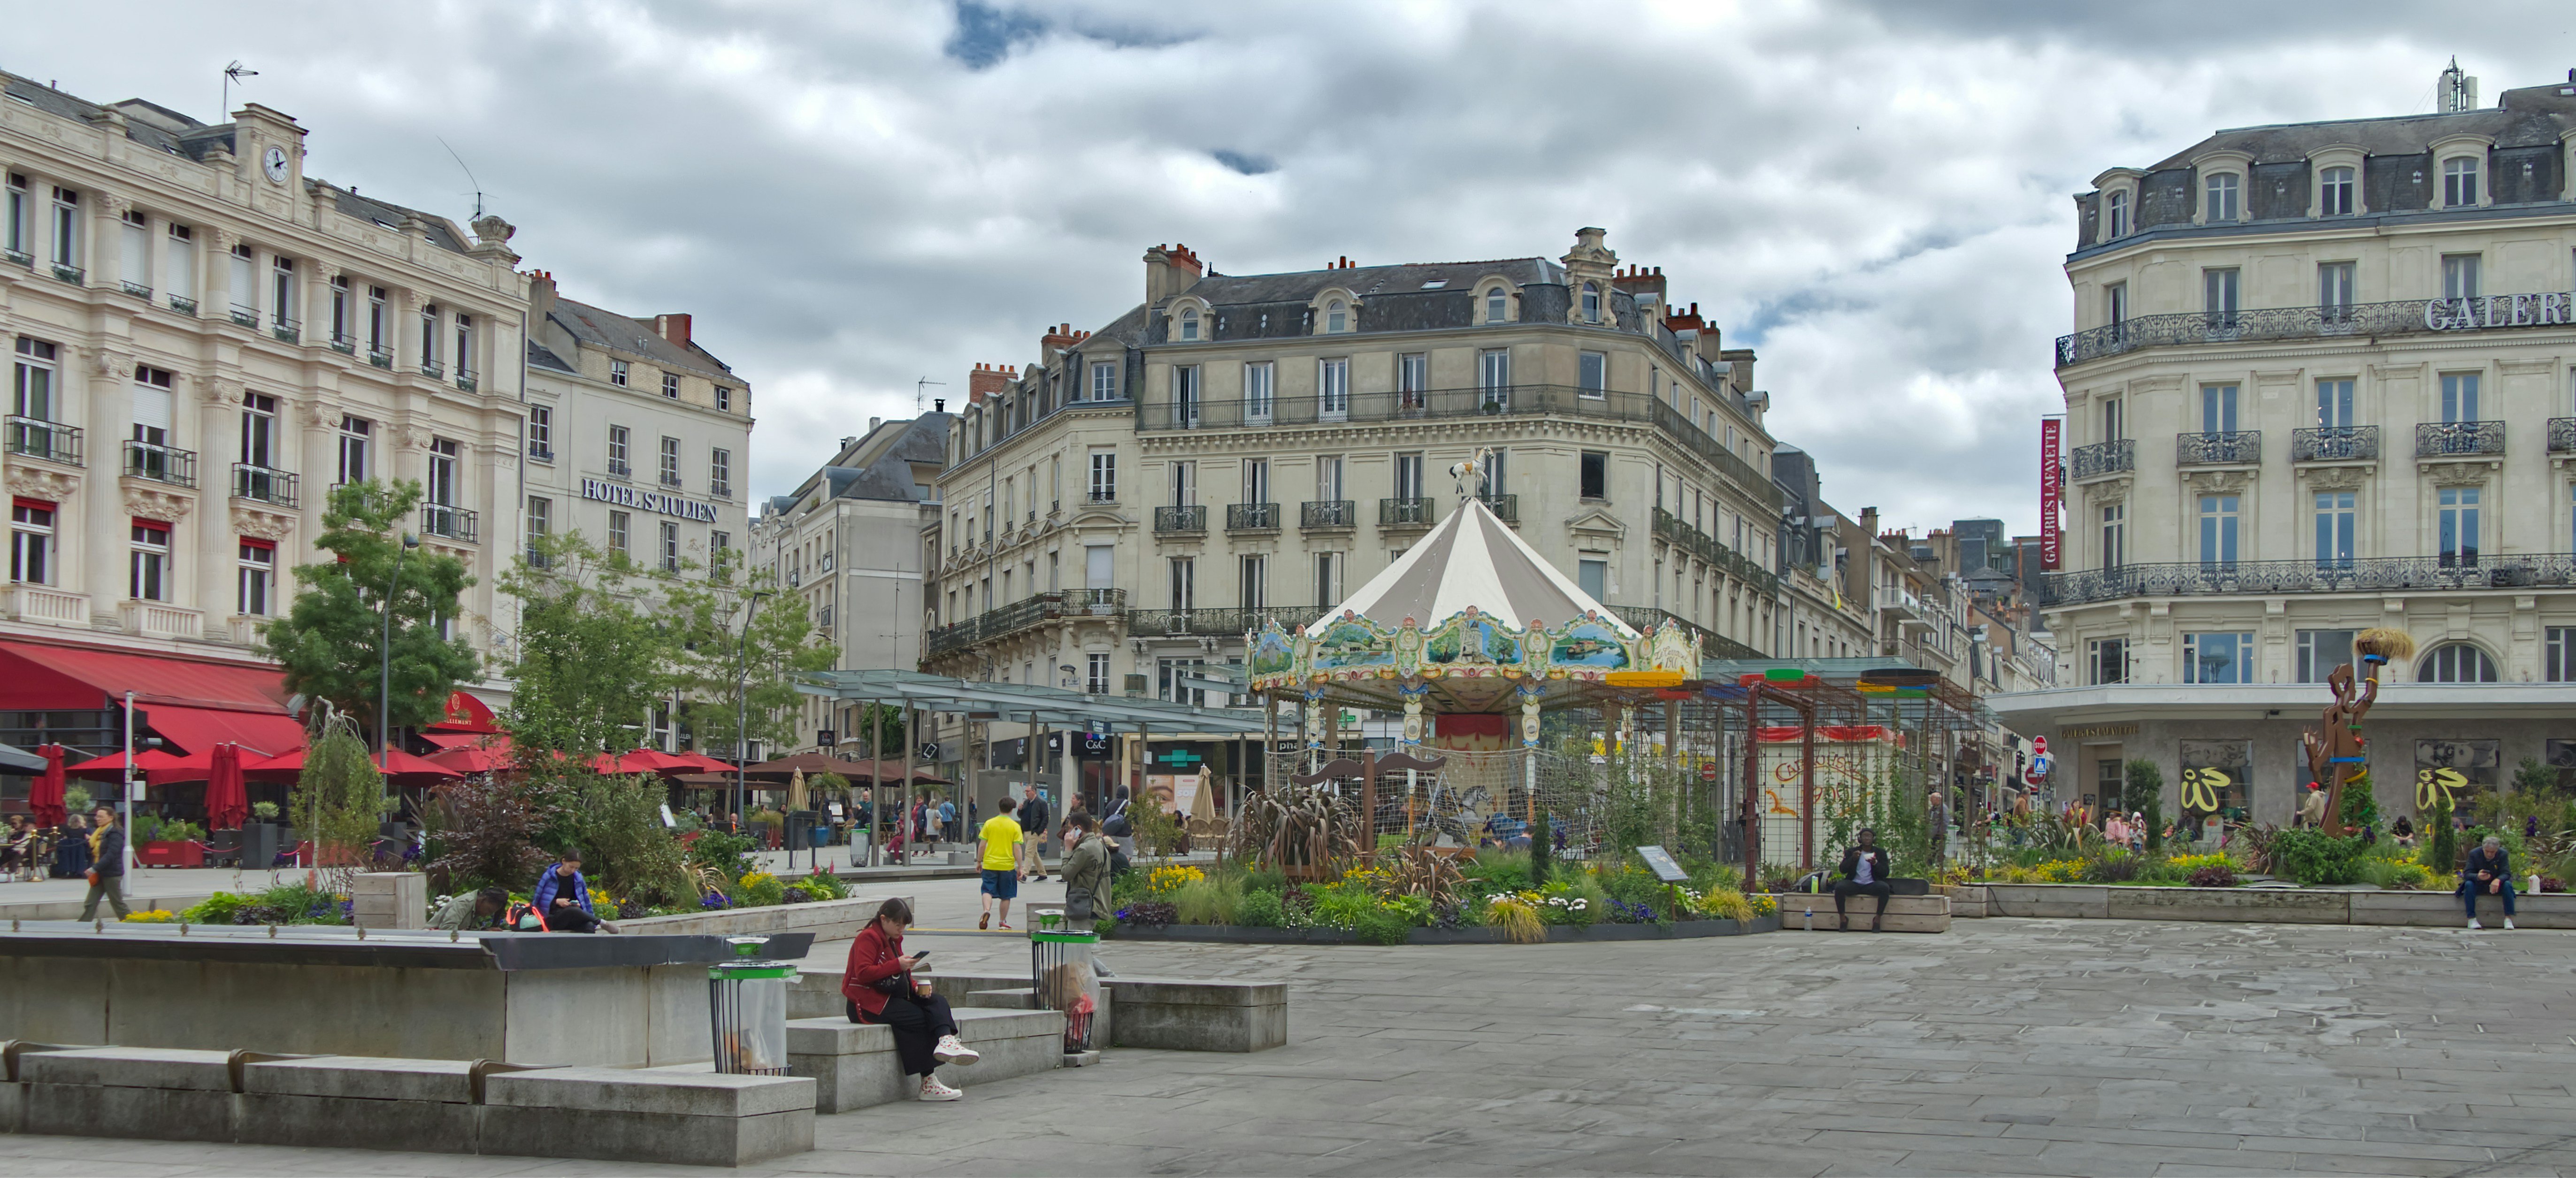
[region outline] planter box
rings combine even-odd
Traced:
[[[136,860],[141,865],[160,867],[202,867],[204,863],[204,847],[195,841],[145,841],[136,845]]]
[[[1352,933],[1334,929],[1293,929],[1228,926],[1172,925],[1154,929],[1123,925],[1112,936],[1115,940],[1276,944],[1361,944]],[[1684,921],[1672,925],[1599,923],[1591,926],[1548,926],[1549,942],[1691,939],[1778,931],[1781,925],[1777,915],[1744,922],[1729,920]],[[1503,930],[1492,926],[1452,929],[1414,928],[1406,943],[1424,945],[1507,943]]]
[[[784,932],[811,932],[817,940],[846,940],[855,937],[872,919],[887,897],[877,896],[839,900],[715,910],[604,922],[601,931],[622,934],[756,935]]]
[[[1990,916],[2071,919],[2189,920],[2219,922],[2392,925],[2448,928],[2465,922],[2465,911],[2456,895],[2448,891],[2392,891],[2339,888],[2213,888],[1997,883],[1984,885]],[[2536,929],[2576,929],[2576,895],[2553,893],[2517,897],[2517,925]],[[2501,918],[2501,905],[2490,899],[2480,905],[2481,920]]]

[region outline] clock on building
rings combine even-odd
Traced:
[[[286,181],[288,173],[288,158],[283,149],[277,146],[269,146],[263,156],[263,169],[268,179],[274,183],[282,184]]]

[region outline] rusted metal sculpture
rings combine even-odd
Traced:
[[[2403,631],[2375,627],[2355,636],[2354,649],[2362,670],[2357,677],[2352,662],[2336,666],[2326,681],[2336,700],[2323,711],[2320,728],[2305,732],[2302,741],[2314,783],[2324,785],[2327,799],[2320,829],[2332,837],[2346,833],[2341,818],[2343,789],[2356,783],[2368,789],[2366,744],[2360,723],[2375,700],[2379,685],[2379,669],[2392,659],[2411,658],[2415,643]]]

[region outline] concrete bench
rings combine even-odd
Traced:
[[[12,1072],[0,1084],[0,1130],[36,1134],[551,1157],[732,1167],[811,1150],[816,1084],[805,1078],[594,1068],[520,1068],[487,1062],[326,1056],[281,1058],[244,1052],[124,1047],[69,1048],[11,1045]]]
[[[1284,982],[1269,981],[1115,976],[1100,979],[1103,1000],[1093,1018],[1093,1046],[1250,1053],[1280,1046],[1288,1042],[1288,992]],[[924,974],[961,1014],[970,1007],[1028,1009],[1035,1003],[1027,974]],[[839,973],[802,972],[790,994],[790,1018],[843,1013]]]
[[[837,1113],[915,1098],[918,1082],[904,1075],[889,1026],[850,1023],[844,1013],[826,1017],[793,1019],[787,1024],[790,1074],[812,1080],[815,1110],[825,1113]],[[936,1073],[945,1082],[962,1087],[1043,1072],[1063,1066],[1064,1017],[1056,1011],[954,1008],[960,1039],[981,1054],[978,1062],[969,1066],[942,1065]]]
[[[1894,896],[1887,900],[1882,926],[1887,932],[1940,933],[1949,931],[1951,919],[1950,898],[1940,895]],[[1794,893],[1778,897],[1782,931],[1800,931],[1811,927],[1815,931],[1838,931],[1841,927],[1836,912],[1832,894]],[[1845,901],[1852,929],[1867,931],[1879,904],[1875,897],[1855,895]]]

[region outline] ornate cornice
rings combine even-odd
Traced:
[[[262,510],[235,503],[230,512],[231,527],[241,535],[278,542],[293,533],[297,520],[294,516]]]
[[[2367,467],[2352,465],[2339,466],[2301,467],[2297,473],[2312,490],[2328,491],[2357,490],[2364,485],[2371,470]]]
[[[58,502],[67,499],[78,490],[82,476],[72,472],[49,469],[18,462],[8,467],[6,481],[12,494]]]
[[[2247,471],[2227,470],[2206,470],[2191,472],[2186,481],[2191,490],[2199,494],[2222,495],[2241,495],[2252,482],[2252,473]]]
[[[161,489],[161,485],[126,478],[123,482],[123,500],[125,509],[129,515],[168,522],[175,522],[187,518],[195,504],[195,497]]]
[[[2423,475],[2437,487],[2453,487],[2482,486],[2492,474],[2495,464],[2477,461],[2427,462],[2421,466]]]

